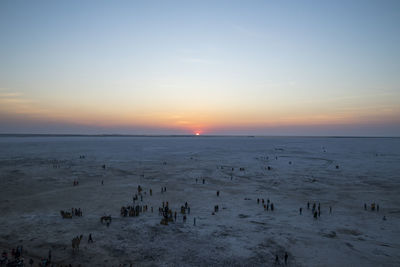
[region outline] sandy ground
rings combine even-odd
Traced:
[[[380,138],[271,138],[232,137],[228,138],[124,137],[1,137],[0,142],[0,247],[14,247],[22,244],[30,256],[45,257],[51,248],[55,263],[88,266],[116,266],[122,265],[150,266],[273,266],[277,254],[282,264],[285,252],[289,254],[287,266],[400,266],[400,139]],[[158,208],[166,200],[175,212],[187,201],[192,210],[184,224],[180,213],[176,221],[166,226],[160,224]],[[137,217],[120,217],[120,208],[130,204],[139,184],[144,188],[143,200],[136,203],[149,206],[149,211]],[[59,211],[73,208],[82,208],[83,216],[62,220]],[[315,220],[307,207],[307,201],[321,205],[321,216]],[[275,205],[275,211],[265,211],[261,204],[257,204],[257,198],[270,199]],[[72,252],[71,238],[81,234],[83,238],[79,252]],[[114,219],[109,227],[100,223],[100,216],[111,214]],[[380,211],[364,211],[364,202],[369,205],[373,202],[379,203]],[[87,244],[88,233],[93,234],[94,244]],[[219,212],[212,216],[214,205],[219,205]],[[79,186],[73,186],[73,180],[79,180]],[[168,192],[160,193],[164,185]],[[303,207],[303,215],[299,214],[299,207]],[[154,195],[149,196],[150,187]]]

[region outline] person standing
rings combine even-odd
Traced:
[[[91,233],[90,232],[88,239],[88,243],[93,243],[93,241]]]
[[[51,262],[52,254],[51,249],[49,249],[48,254],[48,262]]]

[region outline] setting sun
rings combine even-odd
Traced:
[[[196,132],[195,135],[198,136],[201,134],[198,132]]]

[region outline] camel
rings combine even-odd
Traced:
[[[61,210],[60,213],[62,217],[63,218],[67,218],[72,219],[72,214],[70,212],[66,212]]]
[[[72,239],[72,248],[74,252],[75,250],[76,248],[79,251],[80,240],[81,241],[83,237],[83,235],[78,236],[80,237],[77,236]]]

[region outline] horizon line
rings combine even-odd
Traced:
[[[0,133],[0,137],[194,137],[198,138],[217,137],[246,137],[250,138],[271,137],[276,137],[299,138],[400,138],[400,136],[369,136],[347,135],[263,135],[241,134],[203,134],[199,135],[193,134],[66,134],[34,133]]]

